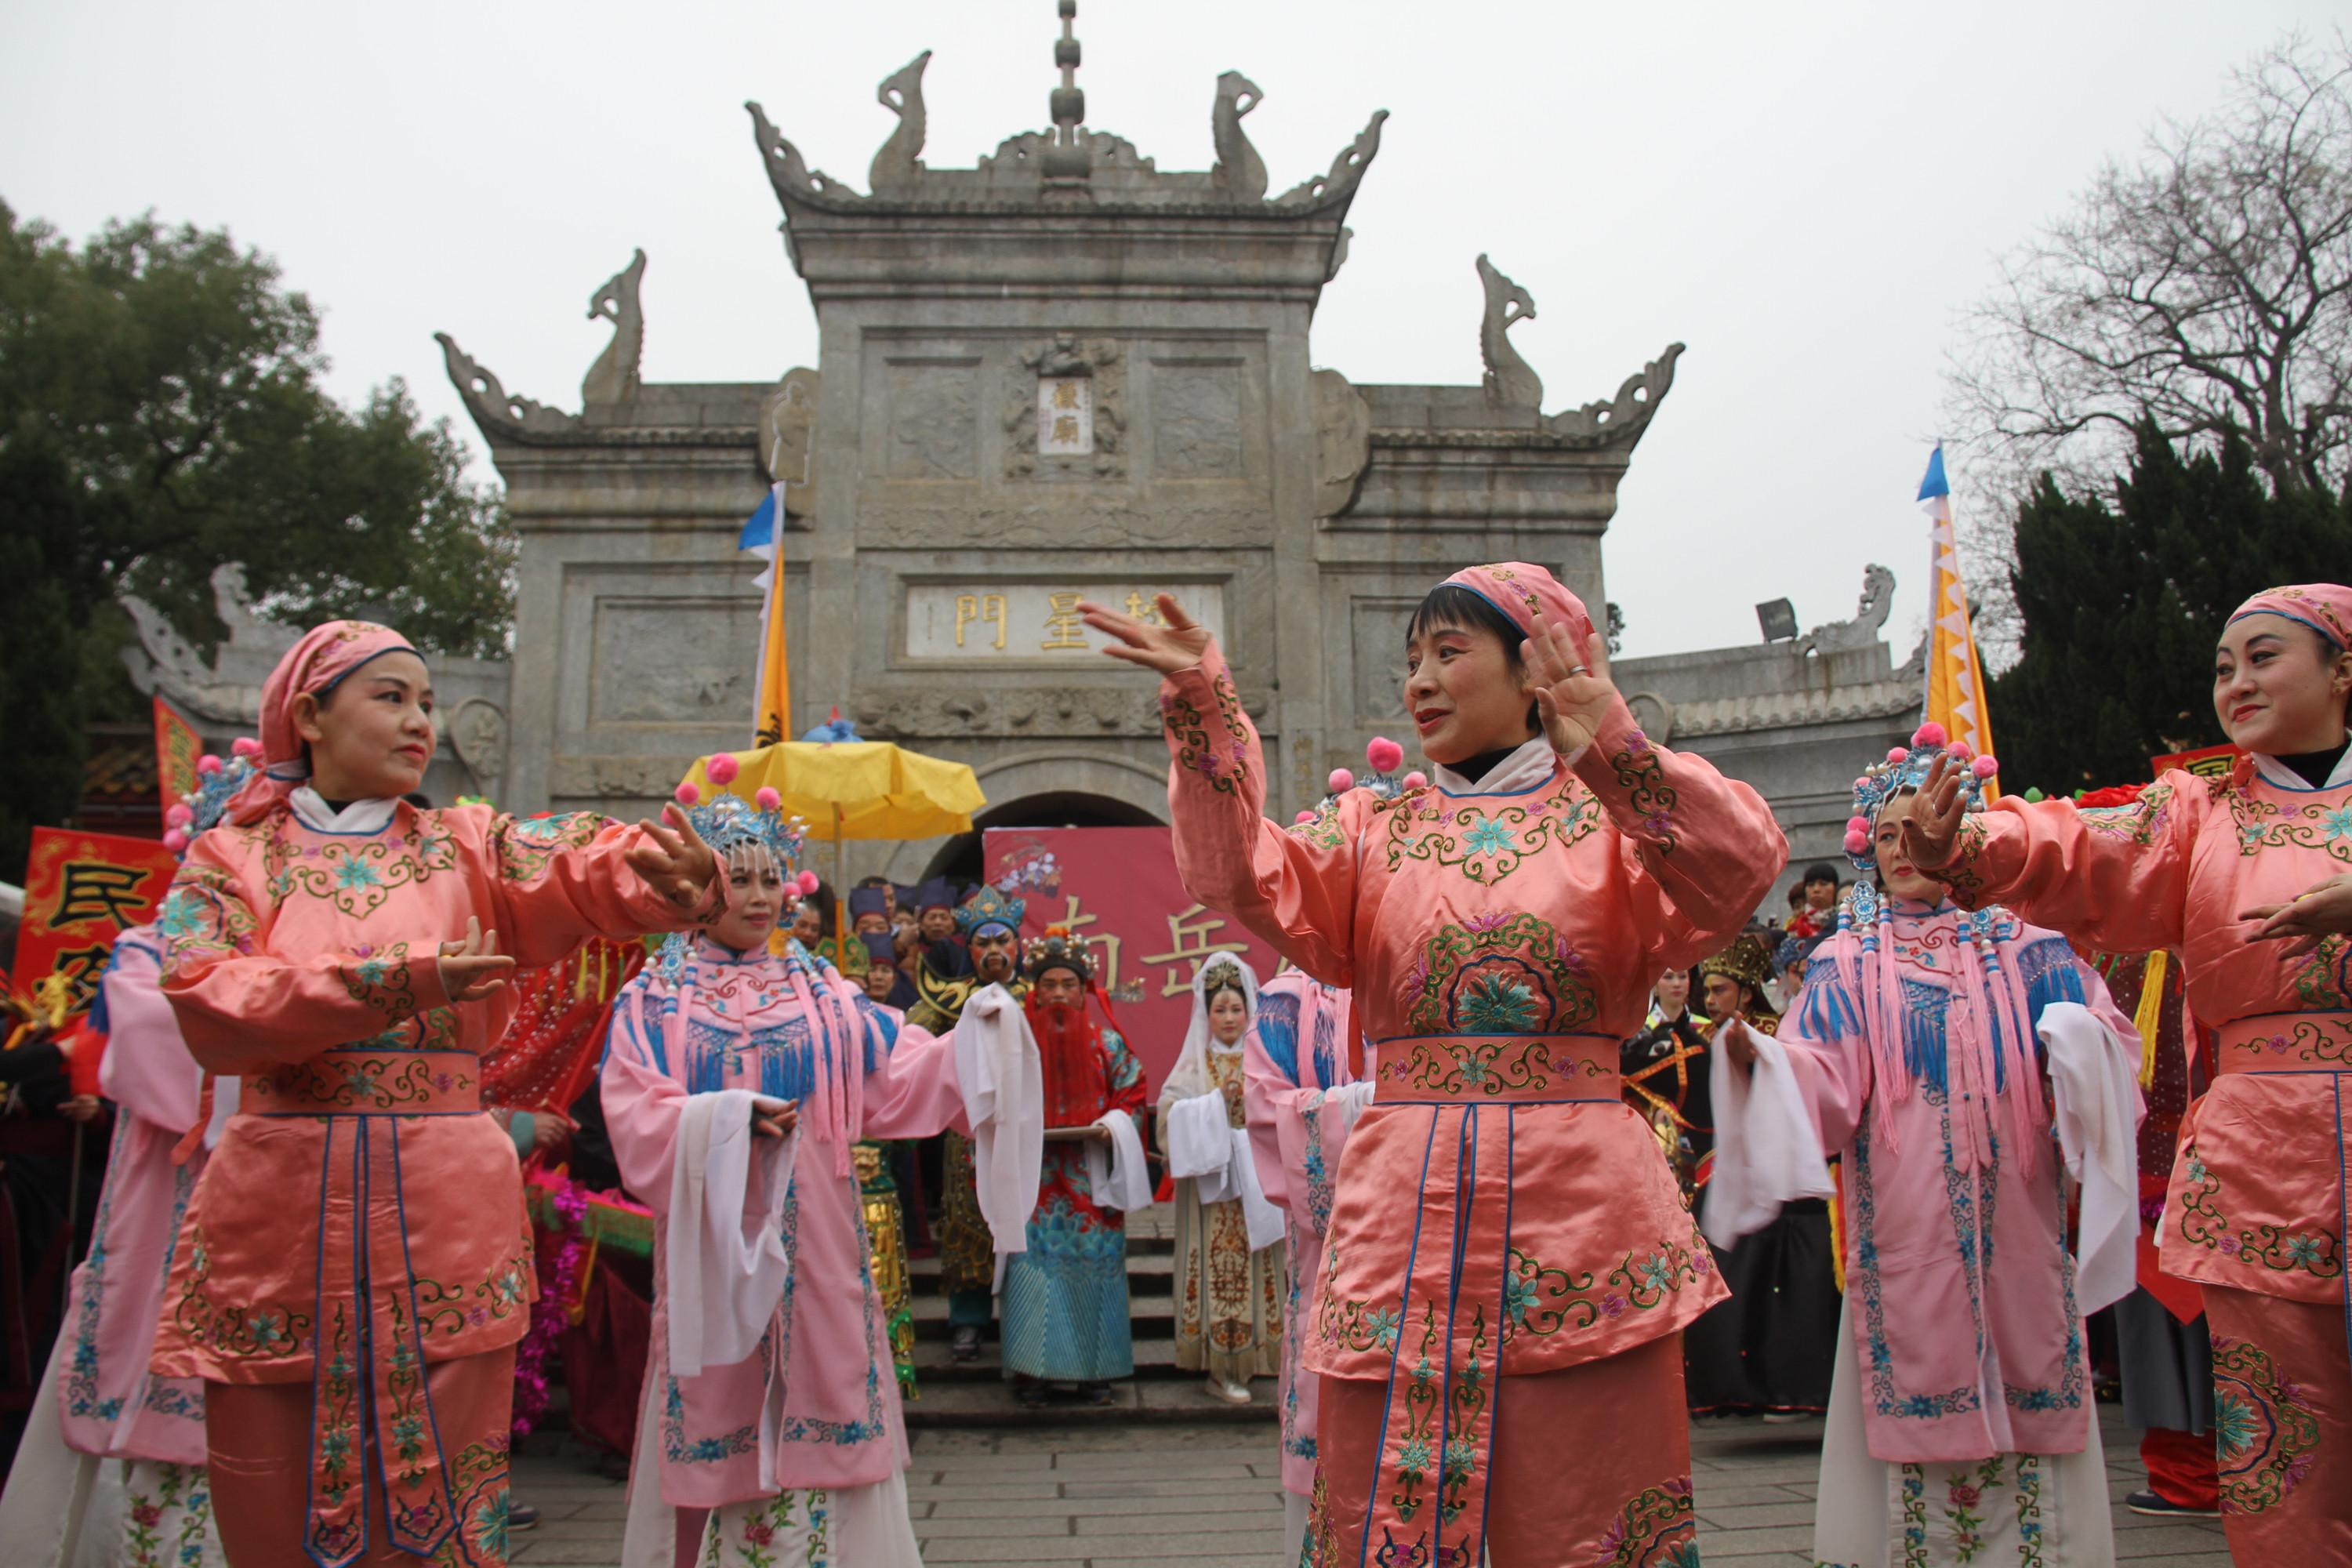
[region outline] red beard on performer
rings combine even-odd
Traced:
[[[1105,1054],[1101,1048],[1101,1026],[1088,1014],[1082,1001],[1077,1006],[1042,1004],[1034,989],[1026,1004],[1027,1017],[1039,1047],[1046,1126],[1055,1128],[1089,1125],[1101,1116],[1108,1102]]]

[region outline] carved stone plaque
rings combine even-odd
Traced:
[[[1105,639],[1081,623],[1076,605],[1088,598],[1139,616],[1156,616],[1152,595],[1160,591],[1171,592],[1188,613],[1223,640],[1225,624],[1223,584],[1078,582],[1065,584],[991,580],[966,584],[920,583],[907,585],[905,657],[914,660],[972,662],[1098,661]]]
[[[1067,375],[1041,378],[1038,383],[1037,415],[1037,451],[1044,457],[1079,457],[1094,451],[1092,375]]]

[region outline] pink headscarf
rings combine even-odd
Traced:
[[[1465,588],[1485,599],[1529,637],[1535,636],[1537,609],[1552,625],[1565,625],[1580,653],[1595,630],[1584,604],[1543,567],[1521,562],[1505,562],[1466,568],[1446,579],[1446,584]]]
[[[294,700],[302,694],[324,694],[361,666],[387,653],[416,651],[400,635],[383,626],[355,620],[335,620],[312,627],[283,656],[264,684],[260,704],[261,768],[231,802],[226,820],[239,826],[256,822],[310,777],[307,744],[294,725]]]
[[[2253,595],[2230,616],[2230,624],[2256,614],[2272,614],[2298,621],[2319,632],[2339,650],[2352,649],[2352,588],[2332,584],[2308,584],[2275,587]]]

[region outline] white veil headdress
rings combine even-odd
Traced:
[[[1258,1009],[1258,983],[1253,969],[1236,954],[1220,952],[1200,965],[1193,978],[1192,1012],[1186,1037],[1159,1098],[1162,1105],[1208,1093],[1212,1088],[1206,1056],[1213,1037],[1208,1011],[1208,991],[1211,981],[1222,981],[1229,975],[1238,978],[1247,1015],[1243,1036],[1237,1038],[1234,1048],[1238,1049],[1249,1028],[1255,1026]]]

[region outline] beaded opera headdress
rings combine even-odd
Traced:
[[[1888,801],[1906,791],[1916,791],[1937,759],[1947,755],[1962,767],[1960,777],[1964,810],[1982,811],[1984,785],[1999,771],[1996,760],[1990,756],[1977,756],[1965,742],[1951,741],[1942,725],[1929,721],[1915,731],[1910,746],[1891,748],[1883,763],[1873,764],[1853,781],[1853,815],[1847,823],[1843,848],[1859,871],[1873,871],[1876,868],[1874,839],[1878,816]]]
[[[1083,984],[1091,984],[1093,977],[1093,958],[1087,942],[1065,926],[1057,925],[1024,943],[1023,970],[1034,981],[1050,969],[1066,969],[1076,973]]]
[[[730,792],[709,796],[691,783],[680,784],[675,795],[695,830],[722,862],[755,847],[765,850],[788,878],[805,851],[805,825],[797,817],[786,817],[780,812],[781,795],[772,787],[762,786],[750,802]],[[723,791],[739,774],[739,765],[731,755],[720,752],[705,761],[704,774]],[[814,889],[813,885],[799,889],[803,895]]]
[[[239,736],[233,743],[229,759],[205,753],[196,763],[197,785],[165,813],[166,830],[162,839],[166,848],[182,857],[195,837],[225,818],[231,804],[259,770],[260,742],[253,738]]]
[[[982,883],[955,911],[956,925],[968,942],[1000,929],[1017,937],[1026,900],[1008,897],[992,885]]]

